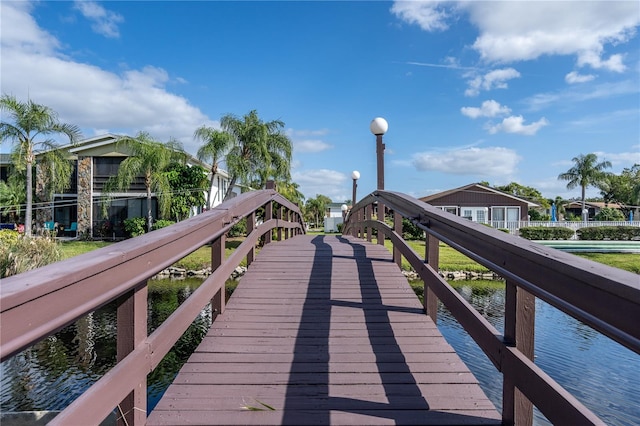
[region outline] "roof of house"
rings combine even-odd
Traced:
[[[585,201],[585,206],[590,207],[600,208],[600,209],[608,207],[611,208],[620,209],[624,207],[616,203],[609,203],[599,202]],[[563,206],[566,208],[582,208],[582,201],[573,201]]]
[[[473,183],[461,187],[433,194],[423,197],[419,198],[421,201],[428,202],[441,198],[447,195],[452,194],[457,192],[468,191],[472,190],[474,187],[506,197],[515,200],[519,202],[527,203],[528,207],[540,207],[539,204],[523,198],[518,197],[508,193],[483,185],[479,183]]]
[[[104,134],[81,140],[74,144],[69,144],[59,147],[67,150],[74,155],[81,155],[84,153],[89,153],[89,155],[112,156],[127,156],[123,153],[114,149],[109,149],[110,146],[115,145],[119,138],[125,136],[109,133]],[[188,155],[188,163],[194,165],[201,165],[208,173],[211,169],[211,165],[205,163],[189,154]],[[218,170],[218,174],[226,178],[230,177],[227,171],[219,168]]]

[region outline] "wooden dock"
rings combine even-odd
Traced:
[[[476,379],[441,335],[384,247],[346,236],[298,236],[265,246],[252,264],[229,301],[225,313],[216,319],[207,335],[185,365],[148,418],[147,425],[272,424],[309,425],[349,424],[501,425],[501,417],[479,386]]]

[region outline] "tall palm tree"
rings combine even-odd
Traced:
[[[0,141],[10,140],[14,145],[13,150],[14,158],[19,159],[20,164],[24,165],[26,174],[26,200],[25,223],[25,235],[30,236],[32,228],[33,187],[33,168],[36,153],[55,149],[59,145],[49,136],[59,134],[67,135],[71,144],[75,144],[82,136],[78,126],[59,122],[57,113],[47,106],[41,105],[29,100],[25,102],[18,101],[14,96],[3,95],[0,99],[0,110],[6,113],[11,122],[0,121]]]
[[[290,140],[282,131],[284,123],[279,120],[264,122],[258,116],[257,111],[253,110],[240,118],[229,113],[221,118],[221,129],[232,136],[232,146],[226,157],[226,163],[231,175],[231,182],[224,199],[229,198],[232,189],[238,180],[245,185],[256,181],[260,188],[264,187],[268,179],[290,181],[290,166],[292,150],[292,144]]]
[[[559,180],[567,181],[567,189],[573,189],[579,186],[581,187],[582,214],[583,220],[587,220],[584,213],[585,207],[586,188],[589,186],[598,186],[605,178],[604,169],[611,167],[611,163],[607,161],[598,162],[597,156],[592,153],[585,155],[581,154],[573,158],[574,166],[570,168],[567,172],[561,173],[558,177]]]
[[[201,141],[204,143],[197,151],[197,158],[202,161],[211,161],[211,172],[210,183],[207,198],[207,208],[210,208],[212,202],[211,198],[213,185],[215,176],[218,172],[220,160],[224,157],[230,147],[232,142],[232,138],[230,134],[226,132],[209,127],[203,125],[194,132],[194,139]]]
[[[116,147],[130,155],[120,163],[117,175],[111,177],[105,184],[105,191],[109,194],[117,190],[123,191],[128,189],[133,181],[139,176],[143,176],[146,191],[147,207],[147,230],[151,231],[153,223],[152,208],[152,193],[157,194],[160,213],[167,217],[170,213],[170,198],[171,186],[166,171],[167,167],[174,161],[186,161],[186,154],[178,142],[172,141],[165,144],[154,140],[146,132],[141,132],[135,137],[121,137],[118,141]]]

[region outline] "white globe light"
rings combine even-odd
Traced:
[[[358,171],[353,171],[351,175],[352,179],[355,180],[359,179],[360,177],[360,172]]]
[[[371,121],[370,128],[371,132],[375,135],[382,135],[386,133],[388,129],[388,124],[386,120],[384,118],[380,117],[376,117]]]
[[[344,203],[341,207],[341,211],[344,212],[348,210],[348,206],[345,204]]]

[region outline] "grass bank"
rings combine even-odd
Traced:
[[[445,244],[440,243],[440,270],[451,271],[488,272],[488,269],[458,252]],[[577,253],[573,255],[589,259],[597,262],[635,273],[640,275],[640,255],[625,253]],[[66,241],[60,243],[63,259],[71,257],[90,251],[113,244],[109,242],[89,241]],[[176,266],[190,270],[198,270],[210,266],[210,248],[202,247],[176,263]],[[225,250],[227,258],[242,241],[241,237],[227,240]],[[413,250],[420,255],[424,256],[425,250],[425,241],[407,241]],[[403,258],[402,269],[409,270],[411,265]],[[386,240],[385,245],[390,251],[392,246],[390,241]],[[247,264],[243,261],[243,266]]]

